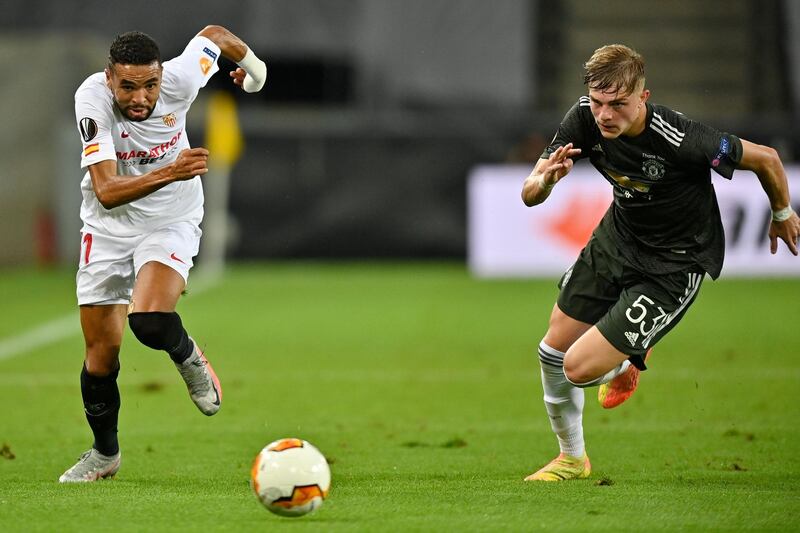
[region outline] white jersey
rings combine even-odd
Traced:
[[[199,90],[218,69],[219,47],[205,37],[195,37],[189,43],[181,55],[164,63],[160,94],[150,118],[140,122],[128,120],[117,108],[103,72],[91,75],[77,90],[75,96],[76,117],[83,144],[81,167],[86,169],[91,165],[106,160],[116,160],[118,176],[138,176],[159,168],[175,161],[180,151],[190,147],[185,129],[186,115]],[[95,195],[88,170],[81,183],[82,197],[81,218],[86,226],[110,235],[134,236],[177,221],[189,221],[199,225],[203,215],[203,192],[200,178],[174,182],[135,201],[110,209],[103,208]]]

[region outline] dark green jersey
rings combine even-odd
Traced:
[[[591,163],[613,186],[615,199],[594,233],[597,240],[617,250],[635,267],[645,272],[656,274],[675,272],[697,264],[714,279],[720,275],[724,254],[724,235],[718,206],[711,180],[711,169],[729,180],[741,158],[742,146],[738,138],[687,118],[671,109],[655,104],[646,104],[647,115],[644,132],[634,137],[603,138],[590,110],[590,99],[585,95],[565,116],[552,142],[542,155],[545,159],[559,147],[571,142],[582,151],[578,159],[588,157]]]

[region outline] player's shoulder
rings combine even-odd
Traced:
[[[580,96],[580,97],[568,111],[566,115],[566,120],[571,120],[585,123],[590,125],[595,123],[590,106],[590,98],[586,95]]]
[[[89,117],[96,121],[101,121],[105,122],[114,120],[114,110],[113,97],[110,90],[106,84],[105,72],[99,72],[90,76],[80,85],[75,94],[75,111],[78,119]]]
[[[221,52],[215,43],[207,38],[200,36],[196,36],[190,40],[181,54],[163,63],[162,92],[166,96],[182,100],[193,100],[199,88],[205,85],[205,79],[217,71],[216,62]]]
[[[591,115],[591,110],[590,106],[591,102],[588,95],[581,95],[578,100],[573,107],[574,110],[581,114],[587,114]]]
[[[180,54],[168,60],[163,62],[164,71],[181,70],[186,67],[183,64],[187,62],[201,71],[208,69],[212,61],[216,61],[221,53],[219,47],[212,41],[206,37],[200,36],[195,36],[189,40],[184,49]]]
[[[654,103],[648,103],[647,105],[652,108],[653,115],[658,117],[659,121],[668,123],[677,127],[679,126],[684,127],[690,121],[683,113],[679,111],[666,106]]]
[[[75,92],[75,97],[76,101],[88,99],[110,99],[111,94],[106,83],[105,72],[98,72],[88,76]]]
[[[662,105],[649,103],[646,105],[650,108],[651,116],[648,127],[652,133],[660,136],[669,144],[677,148],[681,146],[686,135],[689,125],[691,121],[678,111]]]

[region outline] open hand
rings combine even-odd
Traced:
[[[569,143],[555,150],[550,156],[548,160],[544,161],[540,167],[540,171],[545,185],[550,186],[554,185],[562,178],[571,171],[574,163],[573,158],[579,155],[581,150],[573,147],[573,143]]]
[[[769,228],[770,250],[772,254],[776,254],[778,247],[778,238],[784,241],[793,255],[798,256],[798,240],[800,237],[800,218],[796,213],[792,213],[788,219],[780,222],[772,221]]]

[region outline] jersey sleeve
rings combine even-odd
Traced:
[[[741,160],[743,150],[741,141],[737,136],[717,130],[700,122],[688,121],[686,132],[686,137],[683,142],[681,148],[682,155],[687,158],[693,163],[711,168],[718,174],[727,179],[731,179],[734,171]]]
[[[171,91],[174,96],[190,102],[195,99],[200,88],[204,87],[212,76],[219,70],[218,59],[221,53],[219,47],[206,37],[196,36],[188,44],[182,53],[177,57],[164,63],[162,90]]]
[[[104,109],[105,99],[86,88],[81,88],[75,94],[75,110],[78,129],[82,143],[81,168],[86,168],[103,160],[116,160],[116,156],[111,129],[114,112],[110,109]]]
[[[586,146],[587,132],[587,126],[583,109],[588,106],[588,101],[581,98],[566,114],[549,146],[544,151],[540,157],[542,159],[548,159],[552,153],[560,147],[565,145],[571,142],[575,148],[581,148],[581,154],[574,159],[580,159],[589,154]]]

